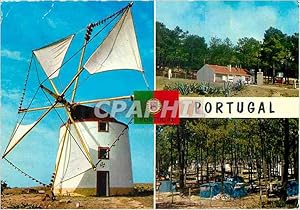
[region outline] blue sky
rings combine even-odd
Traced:
[[[158,1],[156,5],[157,20],[164,23],[168,28],[172,29],[177,26],[181,27],[184,31],[188,31],[193,34],[205,37],[207,44],[212,37],[224,38],[229,37],[234,44],[239,38],[246,37],[253,37],[261,41],[263,38],[265,30],[272,26],[277,28],[288,34],[292,34],[298,31],[298,9],[297,0],[291,1],[224,1],[204,1],[182,2],[178,1],[176,2]]]
[[[11,2],[1,4],[2,14],[1,65],[1,155],[2,155],[17,118],[17,110],[23,87],[25,76],[32,50],[39,48],[78,31],[65,58],[67,59],[83,45],[84,29],[89,23],[100,20],[127,5],[127,2],[35,2]],[[40,125],[6,157],[25,171],[44,182],[49,183],[53,171],[58,144],[58,128],[62,123],[53,110],[43,121]],[[80,77],[80,85],[77,92],[76,101],[108,97],[130,95],[136,90],[147,90],[142,75],[137,71],[112,71],[94,75],[90,77],[86,70]],[[153,125],[131,125],[129,130],[134,182],[153,182],[153,140]],[[151,89],[153,89],[153,55],[154,51],[153,40],[153,2],[135,2],[132,11],[143,66]],[[2,178],[6,180],[10,186],[31,186],[36,184],[10,167],[5,161],[1,161],[2,165]],[[60,72],[59,78],[54,80],[60,92],[76,72],[79,59],[79,54],[72,61],[66,64]],[[37,78],[34,67],[31,71],[24,104],[26,106],[38,86]],[[86,52],[85,61],[111,28],[110,26],[90,44]],[[32,107],[50,104],[40,90],[37,98],[33,103]],[[34,114],[27,114],[24,124],[33,122],[42,112]],[[38,64],[38,71],[41,78],[45,78],[45,75]],[[119,120],[127,123],[129,119],[119,116]],[[51,87],[49,83],[44,83],[46,87]],[[60,112],[61,116],[65,116],[64,112]],[[70,92],[67,92],[66,96],[70,96]]]

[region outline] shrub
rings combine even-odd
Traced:
[[[211,95],[215,94],[219,94],[222,93],[222,89],[219,87],[213,86],[209,83],[199,83],[201,84],[195,83],[189,83],[191,84],[185,83],[174,83],[176,84],[172,84],[166,85],[164,86],[164,90],[177,90],[182,95],[188,95],[192,94],[203,95],[211,94]]]

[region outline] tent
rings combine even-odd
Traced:
[[[228,194],[230,197],[234,198],[238,198],[243,197],[247,195],[247,191],[245,187],[242,183],[237,183],[237,184],[234,182],[225,181],[223,186],[224,187],[223,190],[224,194]],[[216,182],[214,183],[208,183],[200,185],[200,197],[207,198],[213,197],[222,192],[222,183],[220,182]]]
[[[289,181],[287,187],[287,195],[290,196],[294,196],[298,195],[299,191],[299,185],[297,181],[293,180],[291,181]]]
[[[162,192],[174,192],[176,191],[174,183],[173,185],[170,180],[163,180],[165,181],[160,181],[161,185],[160,183],[159,190],[157,191]]]

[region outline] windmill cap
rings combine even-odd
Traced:
[[[107,117],[103,118],[98,118],[95,114],[95,108],[93,107],[81,105],[76,105],[78,106],[73,106],[71,110],[71,115],[75,122],[93,121],[112,122],[122,124],[127,127],[128,127],[128,125],[115,119],[116,118],[111,117],[109,113],[101,109],[99,110],[101,114],[107,114]],[[64,123],[61,127],[65,125]]]

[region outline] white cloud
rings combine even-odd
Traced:
[[[285,32],[285,33],[292,34],[296,32],[291,30],[294,26],[296,23],[298,27],[299,14],[299,10],[297,9],[292,10],[288,11],[287,15],[283,17],[279,17],[278,21],[280,26],[279,29]],[[288,20],[290,21],[285,21]],[[297,32],[299,31],[298,29]]]
[[[0,24],[2,24],[3,18],[3,13],[1,9],[0,10]]]
[[[297,19],[298,15],[296,6],[288,12],[287,16],[283,15],[276,8],[268,5],[266,6],[258,6],[253,2],[237,2],[233,4],[229,4],[225,2],[174,2],[170,3],[164,2],[157,2],[157,19],[162,22],[168,27],[172,29],[177,25],[184,30],[188,30],[190,33],[204,36],[207,42],[214,36],[224,39],[224,38],[229,37],[234,44],[239,38],[246,37],[253,37],[262,41],[265,30],[272,26],[280,29],[285,33],[292,33],[297,31]]]
[[[44,19],[49,13],[50,15],[50,13],[54,7],[54,3],[53,2],[49,10],[43,15],[42,19]]]
[[[5,57],[11,59],[19,61],[24,61],[26,60],[23,56],[22,58],[21,52],[17,51],[13,51],[5,49],[3,50],[1,50],[1,57]]]
[[[47,183],[49,181],[53,169],[58,145],[59,125],[57,122],[53,122],[52,118],[49,117],[43,121],[26,137],[8,154],[7,158],[15,164],[31,175]],[[1,141],[0,145],[1,147],[1,154],[2,156],[7,145],[17,120],[17,104],[12,103],[6,104],[2,103],[0,115],[1,117],[0,129]],[[35,186],[36,183],[25,177],[10,166],[6,162],[2,162],[1,167],[1,179],[5,179],[10,186]],[[23,122],[22,124],[26,124],[31,123],[37,119],[28,116],[27,122]],[[14,95],[16,91],[12,91]],[[40,170],[42,168],[45,170]]]
[[[55,23],[52,19],[48,18],[47,17],[47,21],[48,25],[54,29],[56,28],[56,24]]]
[[[21,97],[21,93],[20,90],[16,90],[10,89],[11,90],[3,89],[1,91],[1,97],[4,97],[7,101],[14,102],[14,103],[19,101]]]
[[[7,18],[12,9],[11,7],[7,13],[6,12],[5,18]]]

